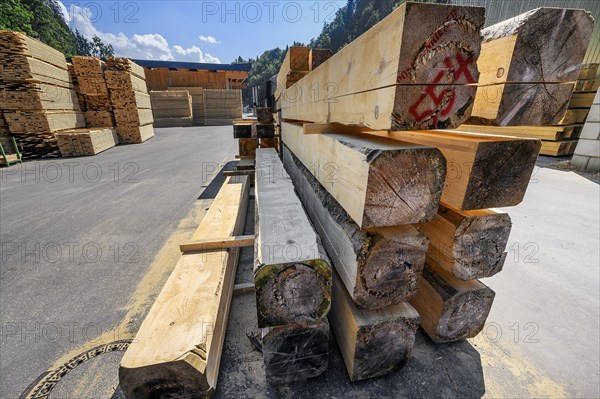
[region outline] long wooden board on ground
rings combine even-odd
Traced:
[[[304,134],[304,125],[282,122],[281,127],[283,141],[361,228],[399,225],[431,220],[435,215],[445,178],[446,162],[439,150],[429,146],[404,142],[373,136],[333,133],[328,133],[329,129],[328,125],[323,125],[322,134]]]
[[[356,381],[381,376],[392,372],[402,367],[407,361],[414,345],[416,331],[419,325],[420,317],[416,310],[408,303],[402,303],[379,310],[368,310],[360,308],[353,302],[339,276],[334,272],[332,307],[329,317],[331,328],[334,333],[351,381]]]
[[[484,87],[478,89],[469,123],[504,126],[549,125],[558,124],[566,111],[593,29],[593,19],[590,13],[584,10],[553,8],[538,8],[486,28],[482,32],[484,39],[478,63],[480,74],[479,84]]]
[[[280,100],[282,119],[326,123],[334,122],[351,125],[360,125],[376,129],[410,130],[457,127],[470,116],[478,79],[477,63],[481,42],[480,29],[484,23],[484,8],[453,5],[408,2],[403,4],[377,24],[343,48],[313,71],[282,93]]]
[[[405,142],[436,147],[443,153],[447,163],[447,173],[441,201],[457,209],[470,210],[511,206],[517,205],[523,200],[541,145],[540,140],[513,137],[459,132],[455,131],[432,131],[413,132],[364,132],[368,134],[382,136]]]
[[[413,298],[417,290],[427,251],[428,240],[411,225],[405,225],[362,230],[326,190],[320,184],[298,158],[284,145],[283,150],[284,165],[308,214],[313,222],[315,227],[332,262],[353,301],[362,307],[370,309],[379,309],[405,302]]]
[[[492,290],[477,280],[462,281],[458,279],[440,266],[432,262],[426,264],[419,285],[419,289],[414,299],[409,302],[418,312],[421,317],[421,325],[424,330],[435,343],[451,342],[474,337],[482,330],[492,305],[495,294]]]
[[[239,253],[239,247],[195,253],[183,254],[142,324],[134,340],[122,359],[119,371],[120,385],[128,399],[164,397],[174,395],[178,397],[206,397],[215,392],[218,376],[219,366],[227,324]],[[225,237],[241,234],[244,225],[249,189],[246,176],[228,177],[192,238],[194,240]]]
[[[437,214],[433,221],[418,224],[417,228],[429,238],[428,261],[432,260],[461,280],[467,280],[490,277],[502,270],[506,255],[505,250],[512,224],[508,214],[500,211],[492,210],[462,211],[452,209],[441,204]]]
[[[256,181],[255,185],[256,229],[254,278],[259,328],[263,328],[324,318],[329,311],[331,300],[331,266],[318,237],[311,224],[275,149],[256,149]]]

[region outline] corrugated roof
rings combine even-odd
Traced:
[[[162,61],[150,60],[132,59],[135,63],[143,67],[152,68],[171,68],[192,69],[209,70],[232,71],[236,71],[249,72],[251,68],[251,64],[226,64],[204,63],[183,62],[175,61]]]

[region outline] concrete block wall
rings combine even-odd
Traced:
[[[571,162],[573,166],[584,169],[591,172],[600,172],[600,88],[596,94],[594,101],[589,113]]]

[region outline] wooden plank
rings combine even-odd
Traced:
[[[233,236],[233,237],[205,240],[200,240],[188,242],[180,244],[180,251],[184,253],[196,251],[205,251],[218,249],[237,248],[245,247],[254,245],[254,236]]]
[[[332,133],[304,135],[302,125],[283,122],[281,126],[283,141],[361,228],[391,226],[431,220],[435,215],[445,177],[446,163],[439,150],[427,146],[392,140],[385,138],[360,135]],[[322,131],[327,133],[328,127],[324,124]]]
[[[464,124],[454,130],[462,132],[466,132],[497,135],[504,136],[512,136],[526,138],[530,138],[553,141],[561,140],[568,137],[572,133],[573,129],[582,125],[549,126],[495,126],[473,125]]]
[[[331,299],[331,266],[318,238],[286,173],[275,149],[258,149],[256,153],[257,174],[255,188],[256,228],[254,280],[256,291],[256,299],[258,314],[258,325],[262,328],[275,326],[307,320],[317,320],[325,317],[329,311]]]
[[[136,337],[123,357],[119,370],[119,382],[127,398],[131,399],[169,396],[174,392],[183,397],[206,397],[213,394],[217,384],[219,367],[232,295],[239,253],[239,248],[192,254],[183,254],[148,314],[142,323]],[[246,177],[227,178],[192,238],[196,240],[225,237],[240,234],[244,225],[249,188]]]
[[[336,122],[349,125],[360,125],[375,129],[412,130],[457,127],[469,117],[475,94],[478,76],[477,63],[481,42],[480,29],[484,23],[484,8],[453,5],[408,2],[401,5],[381,21],[338,52],[283,93],[280,99],[283,120],[290,119],[322,123]]]
[[[502,270],[506,255],[505,250],[512,224],[509,214],[496,210],[459,211],[440,204],[437,216],[430,222],[420,223],[416,227],[429,238],[429,246],[427,254],[428,262],[432,260],[441,267],[449,271],[458,279],[467,280],[490,277]]]
[[[286,385],[293,382],[301,381],[321,375],[327,369],[329,360],[329,336],[330,328],[328,322],[326,318],[315,321],[305,321],[288,325],[262,329],[262,347],[267,383],[274,385]]]
[[[511,206],[519,204],[523,200],[541,145],[539,140],[505,136],[489,135],[440,130],[436,131],[402,132],[364,132],[370,135],[375,135],[415,144],[437,147],[445,157],[447,164],[447,174],[442,194],[441,201],[457,209],[470,210]]]
[[[287,80],[289,72],[306,72],[310,71],[309,59],[310,49],[305,46],[289,46],[277,76],[277,87],[275,93],[276,98],[280,97],[282,93],[287,87]]]
[[[562,141],[542,141],[542,146],[540,152],[541,155],[552,156],[567,156],[573,154],[577,145],[578,140],[566,140]]]
[[[380,309],[410,300],[416,293],[418,283],[425,260],[428,242],[427,238],[410,225],[405,225],[363,230],[356,224],[324,188],[318,182],[306,167],[305,167],[284,144],[283,151],[284,165],[308,214],[313,222],[327,252],[353,301],[362,307],[370,309]]]
[[[426,264],[419,285],[419,289],[415,298],[409,302],[417,311],[421,317],[421,327],[435,343],[451,342],[475,337],[483,328],[491,307],[495,294],[492,290],[477,280],[462,281],[456,278],[450,273],[435,264]]]
[[[574,83],[578,77],[580,65],[586,52],[593,28],[593,19],[590,13],[583,10],[556,8],[538,8],[499,23],[482,30],[484,39],[478,63],[480,74],[480,84],[485,86],[478,89],[469,123],[505,126],[549,125],[558,124],[567,109]],[[564,40],[557,40],[558,36]]]
[[[385,375],[401,368],[407,361],[415,342],[415,335],[420,321],[420,317],[416,310],[408,303],[402,303],[379,310],[368,310],[360,308],[354,303],[338,275],[334,272],[333,285],[332,307],[329,317],[331,328],[334,333],[351,382]]]
[[[596,93],[595,89],[594,91],[586,91],[574,92],[572,95],[568,105],[569,108],[589,108],[592,106]]]

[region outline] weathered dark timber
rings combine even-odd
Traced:
[[[283,151],[284,165],[296,188],[297,192],[314,224],[333,263],[352,298],[358,305],[371,309],[378,309],[408,301],[416,294],[419,278],[424,264],[428,240],[413,227],[408,225],[362,230],[285,145]]]
[[[238,140],[239,154],[241,156],[246,156],[255,157],[256,155],[257,139],[253,138],[242,138]]]
[[[260,138],[273,138],[275,135],[275,125],[272,123],[252,123],[252,137]]]
[[[234,124],[233,127],[233,135],[234,139],[247,138],[252,138],[252,125],[250,124]]]
[[[273,110],[269,108],[263,107],[257,107],[255,111],[257,119],[259,123],[264,123],[268,124],[274,122],[273,114]]]

